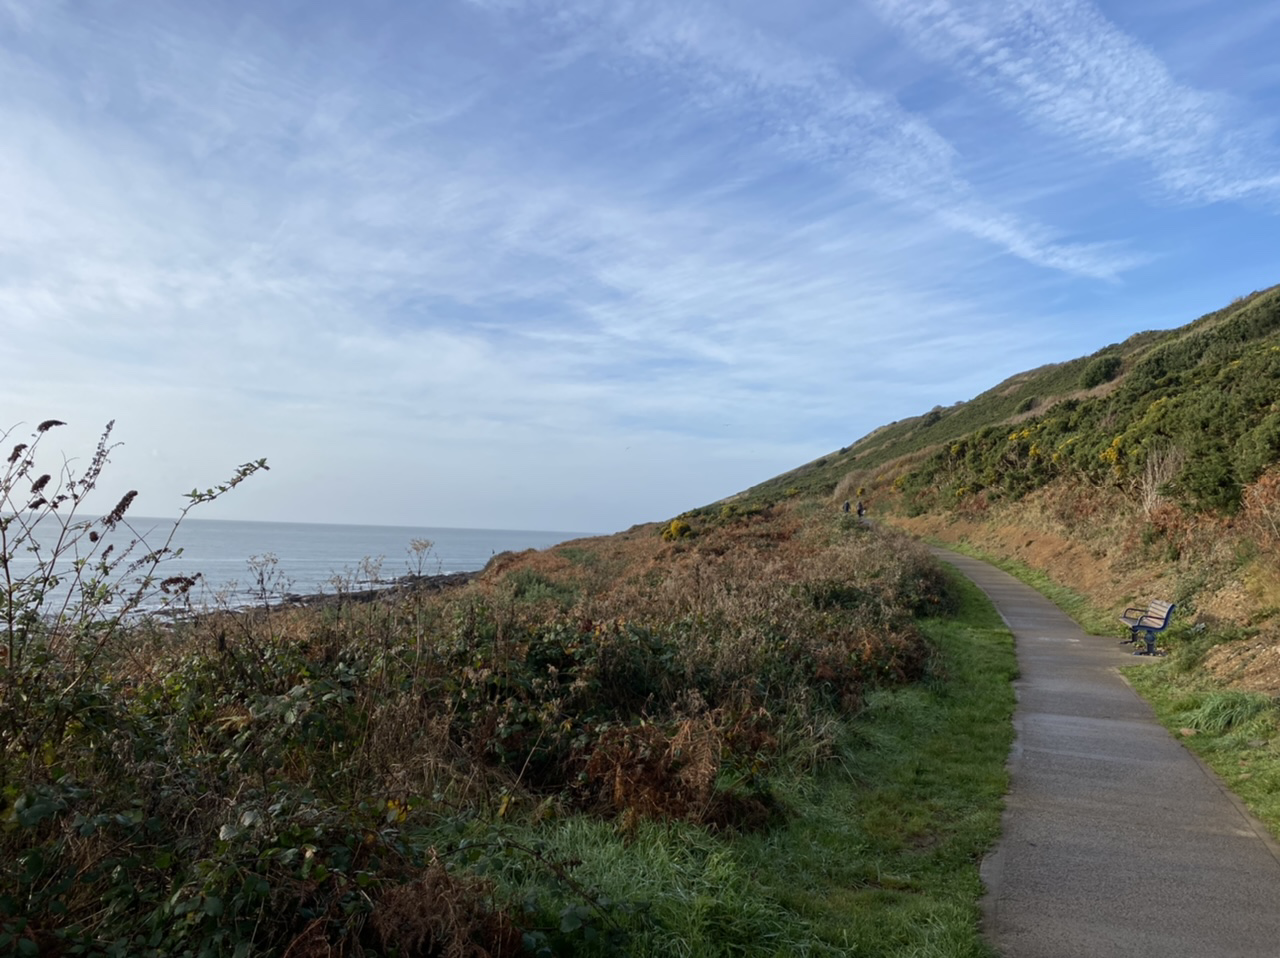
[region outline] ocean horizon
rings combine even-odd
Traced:
[[[239,606],[265,597],[278,598],[288,594],[319,594],[388,584],[407,575],[432,575],[479,571],[497,553],[545,548],[598,533],[542,530],[515,530],[188,518],[179,524],[170,547],[180,554],[164,560],[157,571],[160,577],[199,575],[199,582],[190,595],[194,604]],[[132,538],[142,538],[152,550],[163,545],[176,519],[129,516],[109,537],[121,550]],[[15,567],[34,566],[34,561],[16,555]]]

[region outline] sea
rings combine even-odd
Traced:
[[[178,528],[169,547],[181,554],[163,561],[157,572],[160,577],[200,575],[199,584],[190,594],[194,604],[235,608],[267,598],[328,593],[383,586],[409,575],[434,575],[481,570],[492,557],[503,552],[546,548],[587,534],[576,532],[245,521],[186,518]],[[121,550],[133,537],[141,537],[150,549],[162,546],[174,526],[173,520],[129,516],[129,528],[120,527],[109,537]],[[15,571],[35,564],[15,555]]]

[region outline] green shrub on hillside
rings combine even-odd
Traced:
[[[909,497],[908,509],[949,508],[980,491],[987,499],[1018,498],[1062,476],[1133,491],[1154,484],[1188,510],[1232,514],[1239,508],[1243,489],[1280,458],[1280,411],[1276,407],[1275,383],[1280,381],[1280,291],[1272,291],[1210,323],[1158,342],[1135,360],[1126,378],[1108,396],[1062,401],[1011,428],[985,425],[955,439],[903,471],[895,485]],[[1093,358],[1081,373],[1081,384],[1102,382],[1120,368],[1121,358],[1111,353]],[[1179,465],[1173,475],[1156,475],[1153,464],[1159,459]]]
[[[682,519],[677,519],[672,520],[669,524],[662,532],[662,539],[666,541],[673,541],[689,537],[693,534],[692,528],[688,522]]]
[[[1092,360],[1085,368],[1081,375],[1080,384],[1086,390],[1110,381],[1115,378],[1123,364],[1121,357],[1114,355],[1105,355]]]

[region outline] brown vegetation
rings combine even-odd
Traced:
[[[33,938],[63,928],[65,940],[90,949],[107,937],[163,954],[187,949],[229,954],[244,942],[296,958],[383,953],[484,958],[520,953],[523,934],[556,935],[555,912],[517,910],[470,870],[484,856],[518,855],[552,887],[572,889],[592,916],[601,910],[558,863],[505,841],[483,853],[458,837],[486,822],[553,820],[570,814],[604,817],[626,833],[646,819],[679,820],[723,831],[763,829],[786,814],[768,786],[772,769],[814,767],[831,755],[833,718],[856,713],[869,689],[924,677],[929,653],[912,616],[948,608],[942,575],[924,550],[896,532],[871,530],[837,513],[816,515],[797,504],[715,519],[683,519],[680,535],[664,537],[657,525],[543,551],[499,556],[468,585],[302,607],[271,597],[260,607],[96,631],[92,669],[76,664],[81,638],[27,627],[9,637],[31,668],[5,670],[0,679],[0,769],[14,826],[0,836],[0,880],[17,894],[0,902],[0,925]],[[56,721],[22,725],[17,718],[57,706]],[[58,690],[67,669],[82,675],[73,698]]]
[[[1274,467],[1244,489],[1240,514],[1193,513],[1153,496],[1154,477],[1136,478],[1130,491],[1063,480],[1048,485],[1015,502],[988,503],[983,496],[972,496],[953,513],[894,518],[894,523],[914,533],[946,542],[968,542],[990,554],[1014,558],[1115,612],[1154,597],[1169,598],[1180,603],[1176,619],[1182,627],[1197,624],[1215,630],[1244,630],[1248,637],[1216,647],[1205,659],[1205,668],[1225,682],[1246,689],[1280,694],[1280,467]]]

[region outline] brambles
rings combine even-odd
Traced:
[[[468,586],[354,603],[345,591],[323,607],[293,608],[268,602],[277,568],[271,555],[252,559],[262,602],[255,608],[156,620],[141,614],[154,603],[185,604],[193,579],[156,573],[170,549],[133,541],[128,496],[102,519],[79,524],[64,497],[53,528],[96,558],[60,581],[50,561],[7,592],[11,668],[0,674],[0,735],[6,826],[0,840],[0,935],[52,951],[160,956],[174,954],[618,954],[663,935],[651,911],[580,881],[574,864],[549,852],[548,840],[584,823],[607,822],[616,834],[635,841],[652,820],[714,837],[766,831],[789,815],[783,786],[837,755],[839,730],[874,690],[924,678],[930,656],[911,616],[948,605],[944,583],[924,551],[883,530],[834,537],[828,522],[803,523],[793,507],[732,513],[693,530],[685,519],[669,523],[681,547],[668,548],[651,527],[608,539],[504,557]],[[57,482],[27,463],[39,446],[39,433],[11,461],[12,488],[49,499],[93,491],[77,477]],[[228,484],[190,495],[192,505],[215,498],[266,464],[246,464]],[[56,589],[65,581],[86,584],[64,600]],[[92,476],[106,463],[106,439]],[[744,919],[743,940],[758,937]]]
[[[145,693],[136,680],[144,669],[145,645],[154,633],[144,613],[151,607],[184,608],[192,578],[158,574],[163,563],[179,553],[171,546],[180,518],[166,534],[150,542],[129,526],[128,513],[138,493],[130,491],[99,519],[83,515],[113,448],[109,422],[83,472],[43,472],[36,466],[50,430],[65,423],[50,418],[39,425],[28,441],[13,445],[0,482],[0,813],[9,819],[0,844],[0,940],[20,953],[57,952],[69,941],[91,941],[99,922],[110,922],[143,904],[158,902],[174,853],[138,855],[165,840],[165,818],[175,801],[172,776],[185,770],[164,768],[163,717],[137,705]],[[228,483],[191,496],[187,509],[216,498],[267,464],[262,460],[241,466]],[[80,911],[87,908],[100,917],[81,927]]]

